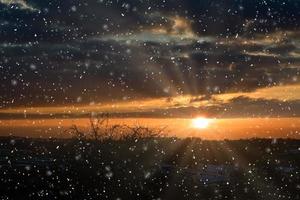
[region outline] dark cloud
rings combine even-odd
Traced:
[[[269,100],[260,98],[261,99],[252,99],[248,97],[241,96],[232,99],[228,102],[224,103],[217,102],[219,103],[216,105],[195,107],[193,106],[188,106],[166,109],[153,111],[152,113],[138,114],[141,116],[164,117],[182,117],[182,118],[199,116],[199,114],[209,117],[225,118],[246,117],[300,117],[300,101],[298,100],[282,101],[273,99]]]
[[[209,117],[225,118],[246,117],[300,117],[300,100],[283,101],[277,100],[257,99],[253,99],[242,96],[230,100],[229,102],[223,103],[218,102],[217,105],[194,107],[196,106],[188,106],[173,108],[168,109],[156,110],[150,113],[139,113],[138,117],[139,116],[164,117],[173,117],[192,118],[200,114]]]
[[[193,27],[194,31],[200,34],[231,35],[238,33],[242,34],[265,33],[276,30],[293,30],[299,28],[300,14],[300,6],[299,2],[295,0],[283,1],[271,1],[255,0],[250,2],[242,0],[232,0],[228,1],[212,0],[197,1],[191,0],[146,1],[134,0],[123,0],[77,1],[40,1],[32,0],[28,2],[20,0],[11,1],[1,0],[0,5],[2,22],[9,22],[3,27],[6,31],[1,32],[1,41],[54,40],[68,40],[76,38],[85,38],[89,36],[110,33],[117,33],[129,31],[135,31],[152,26],[171,23],[165,18],[163,20],[160,16],[177,15],[183,16],[190,20],[194,20]]]
[[[282,101],[274,99],[270,100],[259,98],[261,99],[252,99],[248,97],[241,96],[231,100],[231,101],[220,106],[223,111],[220,116],[229,117],[285,117],[300,117],[300,101],[298,100]]]
[[[254,99],[243,96],[238,97],[234,98],[227,102],[218,102],[213,105],[199,106],[183,106],[179,104],[169,108],[161,108],[157,109],[140,111],[136,112],[136,111],[125,112],[111,111],[110,114],[111,117],[138,117],[161,118],[193,118],[200,115],[213,118],[223,118],[258,117],[300,117],[300,100],[294,100],[284,101],[273,99],[262,99],[264,98]],[[15,113],[0,113],[0,119],[22,119],[26,118],[28,119],[55,118],[85,118],[90,116],[90,113],[55,113],[55,109],[52,113],[37,114]],[[211,98],[209,99],[205,98],[198,101],[212,100],[217,101]],[[193,99],[197,101],[199,99]],[[196,101],[191,101],[192,103]]]
[[[1,0],[0,5],[0,51],[1,55],[0,68],[0,95],[1,107],[20,106],[83,104],[94,102],[114,101],[143,98],[168,97],[185,94],[210,96],[214,94],[236,91],[250,91],[266,86],[298,82],[300,61],[299,44],[300,4],[296,1],[244,1],[240,0],[224,1],[217,0],[193,1],[142,1],[138,0],[122,1],[110,1],[106,0],[94,1],[9,1]]]

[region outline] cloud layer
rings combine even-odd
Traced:
[[[227,1],[214,0],[196,1],[141,1],[137,0],[121,1],[102,0],[98,1],[10,1],[0,0],[0,24],[1,28],[0,39],[1,60],[0,65],[0,98],[2,110],[13,107],[82,105],[135,101],[160,98],[172,99],[182,95],[188,95],[196,99],[201,97],[200,101],[213,101],[213,95],[233,93],[252,92],[268,87],[276,87],[282,85],[299,85],[300,57],[300,4],[296,1],[245,1],[241,0]],[[214,110],[227,110],[228,115],[241,115],[241,109],[238,105],[250,106],[265,105],[265,111],[258,109],[256,114],[267,115],[272,108],[284,107],[284,110],[274,110],[272,115],[283,115],[293,116],[298,115],[298,98],[285,102],[281,99],[271,100],[263,95],[259,101],[247,96],[232,97],[231,102],[221,102],[213,108],[206,104],[203,111],[217,115]],[[286,109],[290,104],[296,106],[294,112]],[[194,113],[193,107],[185,112]],[[167,108],[175,112],[179,108]],[[252,114],[249,109],[242,112]],[[202,111],[197,108],[195,113]]]

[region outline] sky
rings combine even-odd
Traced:
[[[73,118],[87,117],[91,112],[106,112],[121,118],[135,117],[166,118],[191,118],[201,115],[211,118],[296,118],[300,115],[300,2],[296,0],[229,0],[225,1],[217,0],[103,0],[66,0],[62,1],[54,0],[47,1],[29,0],[0,0],[0,78],[0,119],[5,120],[17,119],[56,118],[66,117]]]

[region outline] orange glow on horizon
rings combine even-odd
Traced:
[[[160,128],[167,127],[165,134],[168,136],[185,137],[199,137],[203,139],[214,139],[218,140],[223,139],[242,139],[258,137],[263,138],[296,138],[300,139],[300,118],[246,118],[224,119],[213,119],[213,123],[210,123],[208,128],[198,129],[192,127],[193,121],[195,119],[177,118],[112,118],[109,124],[119,124],[133,126],[137,125],[146,126],[152,128]],[[89,127],[89,119],[85,118],[81,119],[42,119],[0,120],[0,135],[5,136],[9,135],[35,137],[70,137],[63,132],[74,124],[86,132]]]

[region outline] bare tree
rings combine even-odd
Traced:
[[[87,139],[86,138],[86,136],[84,132],[80,131],[78,127],[76,125],[72,125],[70,128],[65,131],[66,132],[69,134],[73,135],[71,136],[79,140]]]
[[[163,136],[164,132],[166,128],[167,127],[160,128],[154,129],[156,128],[151,128],[143,126],[136,126],[130,127],[132,126],[126,126],[125,124],[125,126],[129,131],[126,132],[125,135],[123,135],[122,139],[128,140],[129,139],[149,138],[153,138],[161,136]]]
[[[90,120],[89,118],[91,131],[92,137],[93,139],[98,140],[102,138],[100,137],[105,137],[107,133],[107,131],[109,127],[108,123],[109,119],[109,115],[105,113],[106,114],[95,115],[91,115]]]
[[[116,125],[109,125],[109,114],[105,113],[106,114],[94,114],[92,113],[89,119],[90,130],[86,132],[80,131],[76,125],[71,125],[73,126],[66,131],[74,137],[80,140],[84,139],[88,139],[88,138],[96,140],[109,140],[114,139],[133,140],[141,138],[153,138],[161,136],[164,134],[166,127],[156,129],[143,126],[131,126],[115,124]]]

